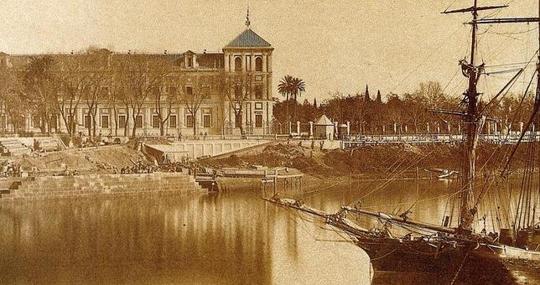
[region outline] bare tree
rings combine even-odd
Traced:
[[[85,125],[88,125],[88,136],[92,139],[96,137],[98,103],[109,96],[109,86],[111,82],[111,77],[108,59],[109,53],[105,52],[89,50],[85,56],[83,56],[84,62],[85,75],[88,81],[88,85],[83,89],[83,98],[88,108],[88,116],[90,116],[90,123],[85,122]]]
[[[112,81],[110,94],[109,99],[110,102],[116,102],[124,108],[125,112],[125,118],[123,128],[123,136],[128,136],[129,132],[130,112],[129,113],[130,105],[129,95],[127,94],[128,84],[127,85],[128,77],[124,75],[129,69],[129,65],[125,62],[115,57],[112,61]],[[115,106],[115,134],[117,134],[117,129],[119,128],[120,124],[116,108]]]
[[[193,130],[193,134],[196,138],[197,134],[197,117],[201,106],[205,99],[208,98],[211,86],[208,81],[205,81],[203,77],[198,76],[194,78],[189,82],[184,79],[178,81],[182,87],[183,93],[181,97],[181,101],[183,101],[186,109],[189,113],[191,117],[191,121]]]
[[[419,132],[419,127],[421,123],[425,123],[426,119],[428,116],[426,107],[427,105],[425,96],[420,96],[419,93],[414,93],[412,94],[405,94],[403,100],[405,113],[412,124],[414,128],[414,132],[417,133]]]
[[[55,105],[63,120],[68,134],[71,140],[73,138],[76,128],[76,112],[85,93],[89,85],[89,81],[85,70],[84,63],[80,60],[79,56],[69,56],[58,63],[57,77],[60,82],[60,88],[58,91],[56,100],[54,101]]]
[[[133,120],[134,124],[133,124],[131,136],[135,137],[138,126],[137,119],[141,114],[142,107],[151,94],[155,94],[157,88],[160,88],[164,78],[168,71],[167,67],[168,63],[164,61],[149,57],[143,54],[144,55],[127,55],[121,59],[122,63],[121,73],[122,77],[121,80],[125,96],[122,99],[127,107],[129,107],[132,111],[131,116]]]
[[[124,107],[126,114],[124,125],[124,136],[128,136],[129,132],[130,112],[130,97],[127,92],[126,90],[125,81],[123,80],[118,80],[120,81],[116,81],[117,85],[115,89],[116,90],[115,94],[117,98],[122,104]]]
[[[393,126],[394,131],[401,134],[403,122],[403,103],[397,94],[391,94],[388,99],[386,106],[387,112],[386,110],[386,115],[387,119]]]
[[[21,94],[23,87],[20,80],[18,80],[16,72],[5,67],[0,67],[0,103],[4,110],[6,115],[3,119],[0,132],[6,132],[5,123],[10,122],[13,126],[15,132],[19,132],[23,126],[24,128],[24,120],[25,116],[29,110],[28,102],[26,102]]]
[[[40,119],[40,126],[41,132],[50,134],[51,130],[51,123],[56,107],[56,103],[59,86],[59,82],[54,73],[56,62],[52,56],[43,56],[41,57],[32,57],[22,76],[22,80],[24,88],[20,93],[24,98],[25,100],[34,106]]]
[[[178,91],[183,88],[179,88],[174,82],[183,82],[178,77],[174,77],[171,75],[164,78],[163,83],[161,86],[155,88],[153,96],[154,100],[155,114],[156,112],[159,122],[160,136],[164,136],[165,134],[166,125],[170,118],[172,111],[172,106],[176,104],[180,101],[180,96],[181,92]]]
[[[112,116],[114,121],[114,135],[118,137],[118,127],[119,123],[118,112],[118,103],[122,101],[121,100],[123,89],[121,85],[120,84],[116,84],[115,78],[113,76],[111,79],[111,83],[108,94],[107,99],[109,106],[111,106],[113,112]]]
[[[243,118],[244,104],[252,97],[253,91],[253,85],[254,81],[252,73],[248,72],[249,73],[237,74],[222,74],[222,86],[223,90],[226,95],[230,108],[234,111],[235,119],[235,127],[240,129],[241,136],[245,136],[245,132],[244,127],[242,122]]]

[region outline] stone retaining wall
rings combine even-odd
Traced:
[[[19,187],[6,193],[0,195],[0,201],[9,201],[31,199],[29,200],[40,199],[75,197],[106,196],[121,196],[137,194],[156,194],[163,195],[185,193],[200,191],[204,191],[199,184],[195,182],[194,178],[188,175],[180,173],[153,173],[151,174],[114,174],[92,175],[64,176],[51,176],[31,178],[25,179]]]
[[[236,140],[187,140],[174,142],[167,147],[172,148],[179,152],[185,152],[187,157],[194,159],[205,156],[215,156],[223,154],[230,153],[252,147],[268,143],[271,141],[267,140],[259,140],[240,139]],[[160,146],[154,146],[158,148]]]

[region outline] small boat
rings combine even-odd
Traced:
[[[440,173],[437,176],[438,179],[449,179],[454,177],[458,175],[459,173],[458,171],[454,170],[445,169],[437,168],[431,168],[426,170],[431,172]]]

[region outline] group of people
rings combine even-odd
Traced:
[[[196,163],[192,162],[185,161],[183,162],[171,162],[160,165],[159,171],[164,172],[187,172],[187,174],[195,176],[199,175],[203,175],[216,176],[217,174],[216,170],[212,169],[209,169],[202,167]]]
[[[170,162],[160,166],[160,170],[163,172],[182,172],[184,168],[187,168],[185,163],[179,162]]]
[[[8,161],[3,165],[2,164],[1,176],[4,177],[21,177],[23,171],[21,165],[14,162]]]
[[[158,168],[155,166],[146,164],[141,161],[138,161],[135,165],[131,166],[124,167],[120,169],[120,174],[134,174],[151,173],[155,172]]]

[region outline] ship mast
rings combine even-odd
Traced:
[[[474,0],[472,12],[473,18],[470,62],[468,65],[464,60],[461,63],[462,68],[468,76],[468,88],[465,93],[467,105],[467,111],[464,118],[466,130],[466,136],[464,152],[465,162],[463,184],[461,198],[459,229],[463,230],[472,231],[472,226],[475,212],[474,208],[474,187],[476,156],[477,128],[478,121],[477,114],[477,84],[479,77],[481,67],[475,66],[475,57],[477,41],[476,36],[477,26],[476,21],[478,17],[477,4],[477,0]]]
[[[442,12],[446,14],[471,12],[473,17],[471,24],[472,28],[471,39],[470,62],[461,59],[460,63],[463,73],[468,79],[468,87],[464,94],[467,105],[466,111],[463,115],[463,119],[466,131],[463,152],[464,150],[464,171],[463,175],[460,211],[460,218],[458,228],[460,232],[471,233],[473,229],[473,223],[476,210],[474,199],[474,190],[476,159],[476,148],[478,140],[478,131],[482,129],[484,120],[478,114],[478,97],[477,84],[483,69],[483,64],[477,66],[475,60],[477,43],[478,15],[478,11],[503,8],[507,5],[478,7],[478,0],[473,0],[473,7],[447,11]]]

